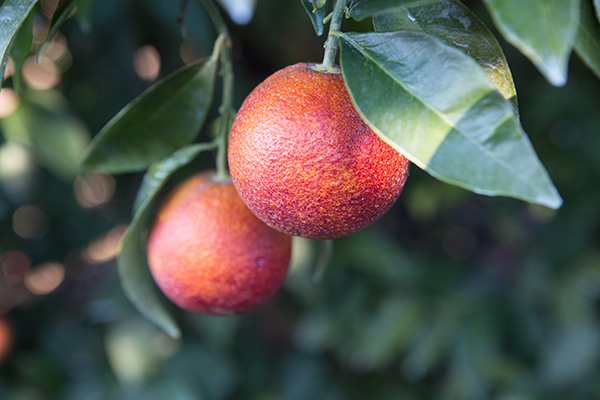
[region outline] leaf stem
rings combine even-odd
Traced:
[[[319,69],[329,70],[333,68],[337,52],[337,48],[338,38],[333,34],[340,30],[343,13],[347,0],[337,0],[335,4],[333,12],[331,15],[331,21],[327,40],[325,44],[325,51],[323,61]]]
[[[187,32],[185,28],[184,22],[185,16],[185,11],[187,7],[189,0],[181,0],[179,6],[179,12],[177,16],[177,22],[179,26],[182,37],[185,38],[187,37]]]
[[[317,284],[321,282],[325,271],[330,262],[333,251],[333,240],[329,239],[321,242],[322,248],[317,261],[317,265],[314,271],[312,279],[313,283]]]
[[[221,181],[225,181],[229,179],[229,175],[227,167],[227,150],[229,133],[235,112],[233,108],[233,98],[234,78],[232,60],[232,53],[231,49],[232,45],[229,31],[226,24],[213,0],[202,0],[203,4],[214,24],[219,34],[215,48],[218,53],[220,61],[220,74],[222,78],[222,95],[221,104],[219,108],[220,119],[218,135],[218,144],[216,160],[217,174],[214,180]],[[215,57],[217,53],[212,55]]]

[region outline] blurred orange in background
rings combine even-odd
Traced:
[[[0,317],[0,363],[8,353],[10,349],[12,341],[12,337],[11,326],[9,322],[6,317]]]

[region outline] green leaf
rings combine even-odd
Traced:
[[[594,373],[594,367],[597,363],[599,358],[600,339],[599,338],[600,331],[596,325],[590,324],[580,324],[573,328],[564,332],[556,331],[543,348],[544,350],[540,372],[544,380],[556,385],[564,385],[575,384],[580,381],[582,376],[587,376]]]
[[[38,163],[46,168],[57,177],[70,183],[81,171],[79,160],[81,153],[89,142],[89,134],[84,123],[74,116],[68,109],[68,102],[57,91],[45,91],[43,92],[27,92],[22,96],[18,107],[14,112],[0,120],[0,126],[5,137],[9,140],[14,140],[26,144],[32,149]]]
[[[14,64],[14,69],[12,77],[13,87],[16,90],[20,92],[22,87],[21,69],[30,52],[33,41],[33,31],[34,13],[30,13],[30,14],[23,23],[14,39],[13,43],[10,50],[10,56],[12,57]]]
[[[439,0],[353,0],[348,9],[347,16],[359,21],[371,16],[402,6],[407,6],[422,3],[431,3]]]
[[[487,7],[497,27],[508,42],[513,45],[534,63],[538,69],[552,85],[563,86],[567,81],[567,75],[568,61],[573,48],[578,28],[580,0],[532,0],[528,1],[516,0],[483,0]]]
[[[594,5],[596,13],[597,20],[600,22],[600,0],[594,0]]]
[[[38,50],[37,56],[38,58],[42,54],[43,50],[48,42],[51,41],[55,34],[65,21],[71,14],[75,8],[78,0],[63,0],[59,2],[50,22],[49,30],[41,44]]]
[[[594,11],[592,7],[592,4],[585,0],[581,3],[581,17],[579,29],[575,43],[575,50],[578,55],[593,72],[600,78],[600,24],[594,17]]]
[[[152,163],[166,156],[182,146],[193,141],[204,122],[212,99],[216,68],[216,62],[212,59],[204,59],[195,64],[181,68],[148,89],[119,112],[94,138],[84,157],[83,162],[87,167],[113,173],[136,171],[142,170]]]
[[[148,268],[145,253],[145,246],[143,242],[144,232],[147,228],[149,222],[152,202],[166,182],[175,171],[189,163],[201,152],[216,147],[211,144],[197,144],[182,148],[169,157],[151,166],[145,176],[134,205],[134,217],[123,237],[120,246],[120,251],[116,261],[121,284],[126,295],[139,312],[162,329],[173,338],[179,338],[181,333],[174,319],[160,300],[152,277]]]
[[[83,33],[90,33],[92,28],[91,25],[92,0],[77,0],[75,18],[80,28]]]
[[[0,7],[0,89],[3,82],[6,66],[11,47],[19,29],[26,19],[37,0],[5,0]]]
[[[510,99],[516,112],[517,108],[516,92],[512,76],[503,52],[496,39],[482,21],[458,0],[443,0],[433,3],[429,3],[397,8],[387,13],[374,16],[373,21],[376,31],[394,31],[406,29],[419,30],[430,34],[440,39],[450,46],[455,47],[475,59],[484,70],[486,74],[505,99]]]
[[[191,162],[200,152],[211,150],[216,148],[216,144],[212,143],[201,143],[184,147],[174,153],[169,157],[151,166],[145,175],[135,200],[133,210],[134,219],[146,210],[166,181],[174,172]]]
[[[425,33],[414,31],[399,31],[390,33],[341,34],[341,63],[345,81],[354,103],[364,119],[374,130],[416,164],[438,179],[482,194],[510,196],[557,209],[562,201],[521,127],[511,105],[494,87],[478,64],[462,52]]]
[[[326,16],[327,12],[327,7],[324,6],[319,8],[315,8],[312,1],[308,0],[301,0],[302,3],[313,25],[315,32],[317,36],[321,36],[324,32],[324,23],[323,21]]]
[[[387,365],[397,358],[399,353],[404,350],[423,320],[424,315],[421,302],[409,298],[405,298],[397,295],[385,298],[373,313],[365,327],[364,338],[364,349],[360,349],[366,354],[363,355],[369,362],[378,367]]]

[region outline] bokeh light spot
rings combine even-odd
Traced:
[[[35,61],[36,55],[32,55],[28,57],[23,65],[22,70],[23,78],[32,88],[40,90],[46,90],[55,87],[60,82],[61,78],[60,72],[52,60],[44,55],[40,56],[38,62]]]
[[[3,253],[0,257],[0,261],[2,269],[2,275],[4,283],[13,284],[21,282],[29,271],[31,266],[31,262],[29,257],[21,251],[15,250],[11,250]]]
[[[150,45],[141,47],[135,51],[133,58],[134,69],[138,76],[142,79],[150,82],[155,80],[158,76],[160,71],[161,63],[160,55],[154,46]]]
[[[117,256],[119,243],[127,227],[126,225],[119,225],[111,230],[101,238],[91,241],[83,253],[85,260],[91,263],[102,263],[112,259]]]
[[[77,177],[74,183],[74,194],[79,205],[84,208],[94,208],[106,203],[111,199],[115,191],[116,183],[113,177],[107,174],[97,172],[93,172],[81,177]]]
[[[19,98],[15,91],[9,88],[3,88],[0,92],[0,118],[5,117],[13,113],[14,110],[18,107],[19,103]]]
[[[69,50],[68,51],[67,41],[65,37],[59,33],[49,42],[45,46],[43,50],[42,54],[53,62],[60,72],[64,72],[71,66],[72,62],[72,56]]]
[[[44,295],[53,291],[63,282],[65,275],[65,270],[62,264],[55,262],[47,262],[39,265],[32,269],[29,274],[25,277],[25,286],[33,293],[39,295]]]
[[[6,67],[5,66],[4,80],[8,79],[14,72],[15,67],[13,59],[10,57],[8,57]],[[0,95],[4,90],[6,89],[2,89],[2,92],[0,92]]]
[[[32,157],[28,150],[21,145],[13,142],[8,142],[1,146],[0,147],[0,177],[4,177],[8,178],[17,177],[28,171],[31,167],[33,163]],[[3,89],[3,91],[7,89]]]
[[[29,205],[25,205],[18,208],[13,214],[13,231],[22,238],[27,239],[34,239],[39,238],[46,234],[49,228],[49,219],[45,212],[37,206]]]
[[[198,50],[192,41],[187,39],[181,43],[179,51],[180,56],[183,62],[188,65],[192,64],[201,58],[200,54]]]

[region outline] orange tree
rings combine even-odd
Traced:
[[[600,3],[596,0],[530,1],[387,0],[263,1],[167,1],[129,2],[4,0],[0,6],[0,63],[3,203],[1,313],[15,314],[14,331],[27,326],[27,316],[44,315],[44,304],[27,311],[33,295],[52,292],[60,299],[73,300],[78,286],[92,285],[77,272],[93,252],[94,237],[111,225],[128,226],[120,230],[116,269],[125,296],[142,315],[169,335],[165,336],[129,311],[121,316],[113,310],[95,320],[106,328],[104,349],[111,370],[125,385],[116,385],[101,373],[106,364],[89,361],[87,382],[73,377],[73,359],[51,346],[40,346],[35,336],[14,341],[10,380],[0,380],[0,394],[18,395],[34,380],[33,390],[67,398],[103,386],[100,397],[150,397],[173,391],[184,398],[380,398],[587,398],[600,395],[596,376],[600,360],[598,241],[598,118],[600,62]],[[398,204],[372,227],[333,242],[294,238],[291,270],[282,293],[264,308],[242,317],[202,317],[179,311],[161,297],[146,266],[146,240],[156,201],[173,181],[203,169],[216,168],[221,176],[227,175],[227,145],[237,106],[260,81],[277,70],[299,62],[312,62],[321,73],[341,74],[352,105],[366,127],[414,165]],[[60,344],[97,331],[95,323],[79,324],[76,311],[63,310],[69,318],[39,320]],[[18,356],[27,347],[41,350],[32,357],[36,370],[24,368]],[[120,293],[111,292],[84,298],[99,308],[100,299],[120,298]],[[60,373],[44,380],[47,359],[56,359]],[[116,200],[97,200],[111,183],[117,187]],[[58,278],[58,289],[38,283],[37,275]],[[131,188],[136,188],[132,219],[125,214]],[[297,105],[284,120],[310,112]],[[76,201],[64,194],[65,183],[74,186]],[[93,343],[79,351],[94,359]],[[76,327],[70,334],[59,333],[64,324]],[[98,132],[88,144],[87,130]],[[152,347],[160,337],[165,349]],[[271,181],[278,183],[277,167]]]

